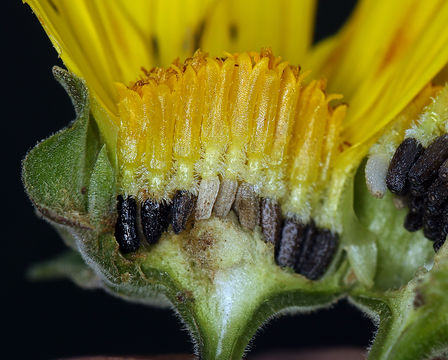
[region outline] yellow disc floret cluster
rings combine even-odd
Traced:
[[[183,63],[177,60],[168,68],[155,68],[145,72],[141,79],[129,85],[117,84],[119,96],[118,108],[119,112],[118,155],[121,192],[142,199],[169,200],[175,191],[182,190],[197,194],[201,181],[213,181],[221,184],[231,182],[250,184],[260,197],[273,199],[279,203],[284,214],[292,214],[304,222],[309,221],[312,207],[320,201],[326,184],[331,175],[333,160],[344,147],[340,134],[341,124],[346,112],[346,105],[331,106],[330,101],[341,99],[340,95],[327,95],[325,91],[326,84],[324,80],[307,81],[305,73],[274,56],[270,50],[263,50],[259,53],[226,54],[225,58],[213,58],[199,51]]]

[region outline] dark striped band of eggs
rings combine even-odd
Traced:
[[[327,229],[318,229],[312,220],[309,224],[303,224],[290,218],[284,219],[279,205],[275,200],[255,197],[247,195],[245,199],[237,201],[233,205],[234,211],[239,215],[240,223],[248,230],[253,230],[242,224],[247,221],[248,213],[256,224],[261,226],[264,241],[273,244],[275,250],[274,254],[276,263],[282,267],[288,267],[312,280],[317,280],[324,275],[337,249],[339,236]],[[120,195],[117,198],[117,207],[118,215],[115,230],[115,237],[122,253],[133,253],[140,247],[140,239],[142,235],[150,245],[155,244],[171,224],[174,233],[179,234],[193,224],[193,214],[195,206],[195,196],[186,191],[177,191],[171,203],[159,202],[148,199],[142,202],[139,209],[135,198],[131,196],[124,197]]]

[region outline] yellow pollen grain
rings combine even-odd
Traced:
[[[183,63],[176,61],[167,69],[157,68],[145,72],[141,79],[127,87],[119,83],[119,114],[118,157],[120,169],[120,186],[123,193],[168,200],[175,190],[197,191],[201,180],[214,181],[237,181],[250,184],[259,196],[277,200],[285,213],[292,214],[304,220],[309,218],[312,206],[318,202],[327,181],[331,176],[334,160],[342,148],[340,130],[346,110],[345,104],[334,107],[329,102],[342,97],[338,95],[326,95],[324,80],[313,80],[304,85],[304,73],[273,55],[269,49],[257,53],[227,54],[225,58],[213,58],[199,51]]]

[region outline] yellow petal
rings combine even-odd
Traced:
[[[28,4],[32,7],[60,56],[70,71],[85,79],[90,89],[94,94],[101,106],[116,114],[115,93],[114,81],[124,81],[124,75],[128,67],[133,67],[129,63],[136,56],[135,52],[129,53],[127,64],[119,64],[125,57],[120,55],[131,48],[130,44],[135,43],[138,36],[130,37],[132,27],[124,17],[117,16],[118,10],[111,7],[107,10],[101,8],[101,2],[60,0],[45,1],[29,0]],[[102,22],[103,18],[108,18],[108,23]],[[124,49],[119,48],[124,44],[129,44]],[[139,56],[146,56],[144,51]]]
[[[296,65],[303,61],[312,41],[316,3],[315,0],[228,0],[216,2],[205,25],[203,40],[200,47],[214,55],[221,55],[224,50],[232,52],[257,51],[265,47],[271,47],[274,53],[290,63]]]
[[[357,144],[377,135],[380,130],[397,115],[440,70],[448,62],[448,32],[445,27],[448,22],[448,2],[444,0],[404,0],[400,1],[380,0],[363,0],[359,5],[353,16],[339,35],[336,41],[328,41],[324,49],[318,47],[318,51],[328,54],[327,61],[322,64],[321,73],[329,77],[329,89],[344,94],[344,98],[350,105],[344,125],[343,137],[352,144]]]
[[[112,1],[102,0],[95,1],[83,0],[24,0],[32,7],[68,69],[85,79],[100,105],[117,115],[115,82],[127,83],[134,80],[139,76],[141,67],[151,68],[156,65],[166,66],[177,57],[184,58],[191,55],[199,47],[216,55],[222,55],[223,51],[258,50],[262,47],[271,46],[276,53],[294,63],[302,58],[311,41],[315,0],[283,0],[275,2],[268,0],[230,1],[196,0],[116,0]]]

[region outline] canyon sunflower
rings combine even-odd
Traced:
[[[448,2],[441,0],[361,1],[339,33],[313,46],[312,39],[316,1],[99,1],[27,0],[44,28],[69,72],[55,67],[54,74],[72,97],[78,118],[72,126],[37,146],[24,161],[24,184],[37,210],[56,226],[68,244],[83,256],[102,286],[125,297],[150,302],[167,298],[183,317],[204,359],[239,359],[254,332],[269,316],[288,308],[307,309],[330,303],[349,293],[361,307],[374,307],[380,291],[392,291],[406,285],[403,304],[416,294],[415,271],[432,261],[431,245],[420,233],[408,234],[391,214],[397,213],[387,186],[413,214],[433,209],[436,199],[428,205],[422,197],[437,194],[439,212],[448,194],[440,196],[441,185],[433,189],[434,173],[447,157],[444,140],[447,101],[443,72],[448,60]],[[413,154],[402,183],[424,149],[439,154],[429,173],[427,157],[419,166],[429,174],[424,182],[410,177],[422,192],[410,197],[390,185],[404,167],[388,165],[401,162],[400,153]],[[424,227],[426,237],[432,240],[430,231],[445,225],[431,217],[425,224],[404,222],[407,231]],[[378,201],[356,186],[361,162],[369,155],[366,170],[368,188]],[[392,341],[387,351],[373,349],[371,358],[388,358],[393,351]],[[411,137],[415,143],[411,150],[403,151],[402,142]],[[437,240],[436,251],[442,246],[446,235]],[[426,205],[414,206],[415,198]],[[401,240],[399,247],[386,245]]]

